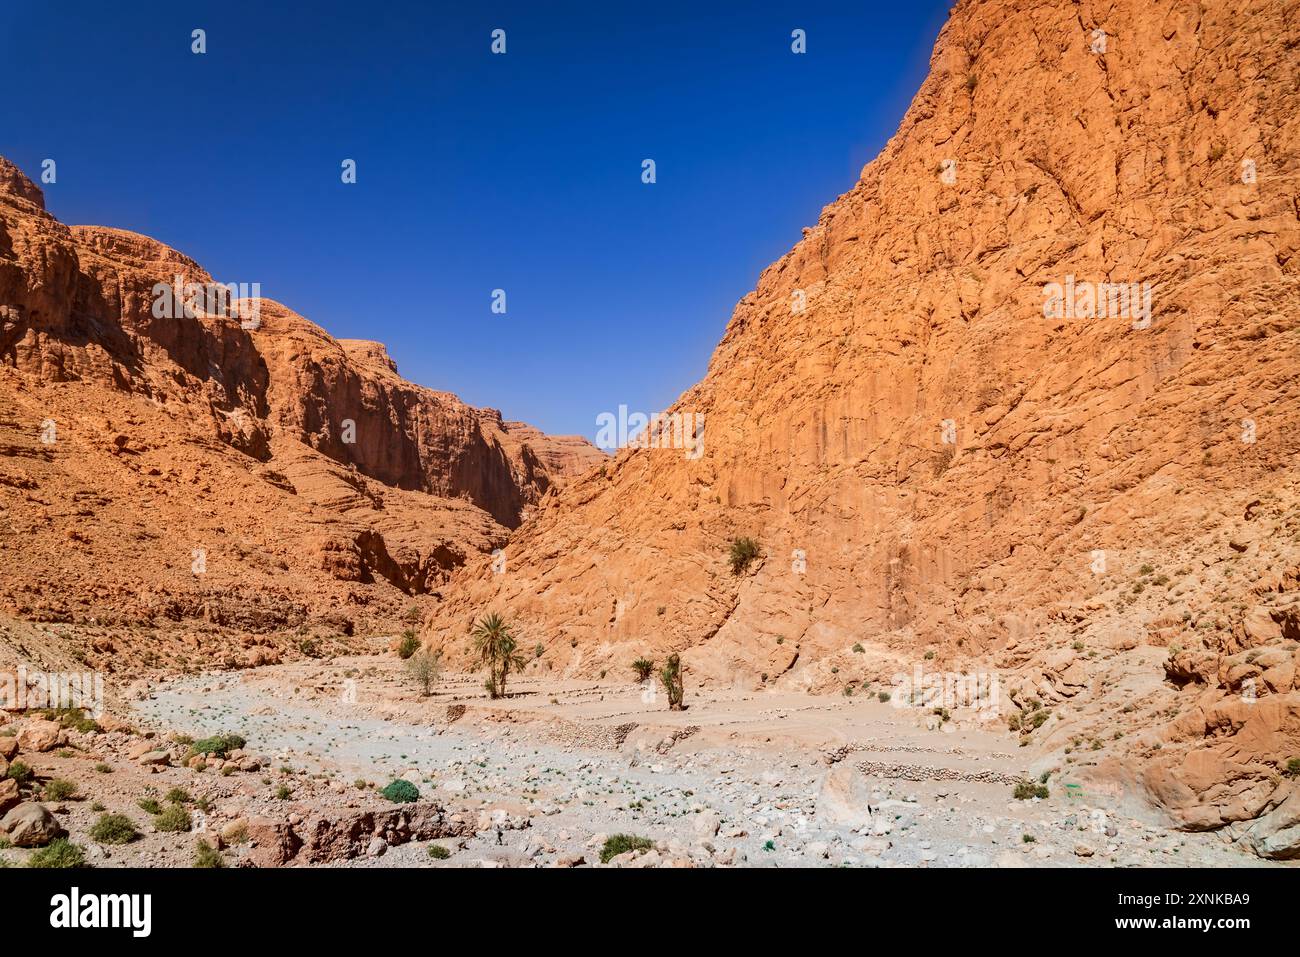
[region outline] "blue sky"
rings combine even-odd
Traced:
[[[647,413],[664,408],[701,376],[736,302],[887,142],[923,77],[948,4],[919,0],[909,3],[321,3],[294,5],[259,2],[61,2],[11,5],[0,17],[0,73],[7,93],[0,119],[0,152],[37,179],[42,159],[55,158],[59,181],[45,187],[48,208],[64,222],[112,225],[151,235],[197,259],[221,282],[251,282],[337,336],[383,340],[405,377],[558,433],[596,434],[596,416],[624,404]],[[193,29],[207,30],[207,54],[190,53]],[[357,160],[357,184],[339,181],[344,158]],[[506,55],[490,53],[491,31],[506,30]],[[791,30],[806,30],[807,54],[791,53]],[[506,290],[506,315],[491,312],[492,289]],[[657,183],[640,182],[645,158],[656,160]]]

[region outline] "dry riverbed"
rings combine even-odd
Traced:
[[[135,687],[128,720],[87,732],[65,728],[58,743],[18,756],[35,770],[28,801],[55,779],[74,783],[75,795],[43,804],[94,865],[192,866],[198,839],[217,849],[224,865],[427,866],[597,866],[607,838],[618,833],[646,839],[646,846],[611,858],[615,866],[1266,866],[1215,836],[1173,831],[1120,782],[1021,748],[1001,723],[955,712],[950,720],[868,696],[852,697],[687,688],[688,710],[669,713],[663,696],[636,684],[518,679],[506,700],[488,701],[478,676],[444,676],[427,696],[417,693],[399,661],[390,655],[345,658],[179,678]],[[96,841],[89,832],[105,812],[126,815],[141,833],[124,845]],[[229,756],[194,759],[192,740],[233,733],[247,743]],[[192,830],[160,831],[156,807],[168,808],[178,790]],[[398,778],[412,783],[420,794],[415,804],[393,804],[377,791]],[[1017,800],[1015,782],[1045,778],[1047,797]],[[32,852],[10,847],[0,857],[16,865]]]
[[[135,705],[141,723],[201,735],[235,731],[297,781],[328,782],[312,800],[342,814],[361,803],[354,781],[382,784],[401,777],[465,822],[465,833],[439,841],[454,852],[445,862],[432,862],[422,842],[378,847],[340,865],[530,866],[597,862],[606,835],[629,834],[655,841],[656,850],[616,861],[644,865],[1068,866],[1180,864],[1226,866],[1260,864],[1213,836],[1173,831],[1120,787],[1076,779],[1020,748],[1000,724],[956,715],[949,722],[872,698],[694,689],[686,712],[668,713],[663,698],[635,685],[519,679],[505,701],[489,702],[477,676],[446,676],[429,697],[419,696],[392,657],[364,657],[181,679],[153,688]],[[1047,799],[1016,800],[1014,781],[1039,778],[1048,769]],[[257,813],[295,814],[292,799]]]

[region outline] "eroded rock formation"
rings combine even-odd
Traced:
[[[849,692],[921,662],[938,671],[998,669],[1014,725],[1069,766],[1114,757],[1145,775],[1145,790],[1191,828],[1281,815],[1271,833],[1296,826],[1288,759],[1300,754],[1300,694],[1294,683],[1297,646],[1289,612],[1300,571],[1300,384],[1300,14],[1294,4],[1126,0],[1108,5],[967,0],[958,4],[936,43],[929,73],[891,142],[737,305],[703,381],[683,394],[673,410],[705,417],[703,455],[693,460],[676,448],[630,448],[559,493],[511,538],[504,572],[474,561],[456,578],[426,630],[432,643],[462,657],[471,620],[488,609],[505,612],[556,669],[591,675],[680,650],[691,680]],[[730,543],[745,536],[760,542],[760,556],[736,573],[727,561]],[[1254,654],[1258,700],[1237,701],[1240,660]]]

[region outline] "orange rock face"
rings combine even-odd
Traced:
[[[0,613],[37,620],[123,626],[194,621],[252,633],[319,623],[334,634],[351,632],[353,620],[384,619],[438,585],[468,556],[498,547],[550,489],[605,457],[589,443],[503,422],[500,414],[404,381],[380,344],[335,339],[271,299],[173,310],[158,304],[166,286],[213,282],[195,261],[147,237],[104,227],[66,227],[45,212],[40,191],[12,165],[0,159]],[[197,638],[186,656],[244,661],[250,652]],[[120,665],[130,656],[99,654]]]
[[[1300,754],[1295,622],[1280,607],[1294,601],[1300,569],[1300,510],[1295,468],[1300,442],[1300,25],[1293,4],[1125,0],[1104,9],[993,0],[960,3],[938,39],[928,76],[889,145],[737,306],[704,380],[681,396],[673,411],[703,418],[703,455],[672,447],[626,449],[552,498],[511,537],[504,562],[470,561],[427,624],[431,642],[463,657],[469,623],[489,608],[509,615],[527,648],[542,644],[552,668],[590,675],[680,650],[690,680],[848,692],[922,662],[935,671],[998,670],[1016,728],[1059,757],[1077,736],[1145,778],[1144,790],[1192,827],[1261,820],[1293,794],[1286,760]],[[1233,662],[1268,648],[1253,704],[1224,705],[1240,692]],[[1175,682],[1161,663],[1189,648],[1211,657],[1201,682]],[[727,559],[732,541],[757,540],[760,555],[735,572]],[[1273,856],[1294,845],[1256,834]]]

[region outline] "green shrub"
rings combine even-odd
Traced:
[[[1294,778],[1300,777],[1300,757],[1296,757],[1288,760],[1284,774],[1289,777]]]
[[[106,763],[101,762],[94,765],[94,770],[98,773],[105,774],[112,773],[113,770],[111,766]]]
[[[67,800],[73,797],[77,791],[77,786],[74,782],[60,778],[55,778],[46,783],[44,790],[44,800],[54,802]]]
[[[156,799],[152,798],[142,798],[137,801],[137,806],[146,812],[153,815],[157,815],[162,813],[162,807]]]
[[[732,540],[729,557],[733,574],[740,575],[749,565],[760,553],[759,543],[751,538],[743,537]]]
[[[219,868],[224,867],[224,862],[219,852],[205,841],[201,839],[195,843],[194,868]]]
[[[880,691],[877,696],[879,701],[883,703],[888,702],[891,698],[890,692]]]
[[[861,654],[865,652],[864,647],[859,643],[855,643],[852,648],[852,652]]]
[[[240,750],[246,746],[246,740],[238,734],[226,733],[202,739],[194,742],[190,750],[191,756],[198,755],[210,755],[223,759],[227,758],[231,751]]]
[[[276,788],[275,797],[279,800],[289,800],[292,796],[292,790],[288,785],[282,784]]]
[[[671,654],[660,672],[660,679],[667,693],[670,711],[684,711],[684,679],[679,655]]]
[[[1049,795],[1049,791],[1046,786],[1026,779],[1023,779],[1015,784],[1014,797],[1019,800],[1028,800],[1036,797],[1042,799],[1046,799]]]
[[[83,849],[65,838],[57,838],[31,855],[26,863],[27,867],[35,868],[56,869],[83,868],[87,866]]]
[[[185,804],[192,803],[193,799],[191,795],[184,789],[179,787],[174,787],[166,794],[165,799],[168,803],[177,804]]]
[[[389,800],[395,803],[409,803],[419,800],[420,794],[416,786],[409,781],[398,779],[389,783],[380,793]]]
[[[63,728],[72,728],[83,733],[101,730],[99,724],[92,718],[86,715],[82,708],[67,708],[65,709],[42,709],[37,713],[48,719],[58,721]]]
[[[171,804],[155,817],[154,824],[156,831],[169,833],[190,831],[191,826],[191,818],[189,813],[183,806],[176,804]]]
[[[437,682],[441,669],[441,663],[440,654],[427,649],[419,648],[406,659],[406,669],[411,678],[421,690],[422,695],[427,696],[431,694],[433,685]]]
[[[624,834],[615,834],[606,840],[600,852],[601,863],[607,863],[613,858],[628,851],[639,850],[651,850],[654,846],[654,842],[647,838]]]
[[[645,657],[641,657],[632,662],[631,666],[641,682],[648,679],[654,670],[654,661]]]
[[[33,776],[33,771],[28,765],[21,761],[16,760],[10,764],[6,777],[15,781],[21,786],[29,782]]]
[[[89,829],[89,836],[98,843],[114,845],[127,844],[139,838],[140,834],[131,819],[122,814],[111,814],[103,814],[99,820]]]
[[[403,633],[402,639],[398,647],[398,655],[402,660],[406,660],[412,657],[415,653],[421,647],[421,643],[415,631],[408,628]]]
[[[427,849],[429,857],[438,860],[443,860],[448,859],[451,855],[451,851],[443,845],[437,844],[430,844]]]

